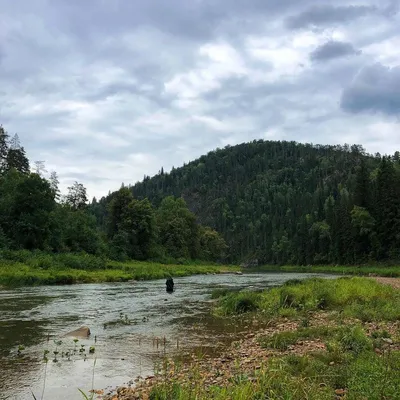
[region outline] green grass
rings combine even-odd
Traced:
[[[236,271],[240,268],[232,266],[206,265],[204,263],[183,265],[166,265],[161,263],[132,261],[126,262],[117,262],[86,254],[50,254],[42,252],[32,252],[24,251],[6,251],[0,252],[0,285],[5,286],[38,285],[70,284],[79,283],[113,282],[117,281],[162,279],[171,276],[176,277],[200,274],[218,273],[228,271]]]
[[[348,275],[367,276],[371,274],[374,275],[386,277],[400,277],[400,266],[387,266],[378,264],[376,265],[350,266],[334,265],[299,266],[287,266],[269,265],[246,269],[244,271],[253,272],[283,272],[318,273],[327,273],[341,275]]]
[[[232,384],[226,387],[215,385],[208,389],[203,386],[197,377],[185,384],[181,383],[173,378],[154,387],[150,395],[150,400],[226,400],[260,400],[264,399],[285,400],[324,400],[336,398],[335,390],[346,389],[346,400],[374,399],[398,399],[400,391],[400,352],[390,352],[384,356],[377,356],[374,352],[366,350],[358,355],[346,355],[338,362],[331,363],[332,358],[328,355],[321,353],[303,356],[293,355],[272,358],[251,378],[240,373],[231,379]]]
[[[272,335],[260,338],[260,343],[262,347],[270,348],[285,351],[292,345],[293,345],[300,341],[316,339],[326,340],[327,346],[331,351],[350,352],[355,354],[359,354],[366,350],[371,350],[373,347],[373,340],[365,335],[365,333],[361,327],[357,325],[353,326],[349,326],[333,327],[325,326],[306,328],[301,328],[296,330],[279,332]]]
[[[361,322],[341,319],[343,315],[373,321],[392,321],[400,318],[400,291],[367,278],[354,277],[328,280],[317,278],[299,282],[292,281],[278,288],[274,288],[260,293],[250,292],[216,292],[214,297],[219,299],[219,312],[229,315],[240,314],[247,311],[253,312],[260,319],[290,314],[301,322],[299,328],[294,330],[279,332],[259,338],[262,347],[278,350],[261,363],[248,377],[242,370],[235,370],[228,386],[216,384],[206,388],[201,382],[201,369],[183,382],[179,374],[162,382],[152,389],[150,400],[189,400],[193,399],[202,400],[260,400],[264,399],[289,400],[322,400],[340,398],[351,400],[400,399],[400,352],[383,341],[391,336],[386,330],[375,330],[368,336]],[[282,352],[298,342],[318,339],[325,344],[326,350],[314,350],[302,355],[294,353],[287,355]],[[329,325],[309,326],[309,312],[332,310],[338,321],[329,320]],[[374,351],[380,348],[379,355]]]
[[[217,310],[220,314],[225,315],[229,315],[242,314],[247,312],[256,311],[260,308],[260,303],[261,295],[259,292],[245,291],[231,291],[224,295],[221,291],[222,297],[219,298],[219,306],[220,306]],[[218,294],[214,292],[214,297],[218,296]]]
[[[260,341],[261,346],[274,349],[281,350],[287,350],[290,345],[293,345],[300,341],[313,339],[318,338],[324,338],[331,337],[337,330],[333,329],[330,327],[323,326],[321,327],[302,328],[297,330],[279,332],[272,335],[261,338]]]
[[[245,311],[251,311],[260,310],[265,317],[283,316],[288,317],[306,315],[308,311],[326,310],[337,310],[345,317],[351,317],[358,318],[363,321],[395,320],[400,319],[400,291],[386,285],[382,285],[371,279],[359,277],[344,277],[337,279],[330,279],[314,278],[299,282],[288,283],[278,288],[273,288],[263,292],[246,292],[230,293],[220,299],[216,312],[225,315],[239,314]]]

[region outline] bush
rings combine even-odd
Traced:
[[[32,266],[33,268],[48,269],[54,267],[56,263],[55,262],[54,257],[53,257],[49,254],[38,254],[27,261],[28,265]]]
[[[227,295],[221,299],[221,303],[222,309],[224,314],[229,315],[236,314],[240,314],[252,311],[256,311],[259,307],[259,302],[261,295],[260,293],[252,292],[238,292],[236,293],[231,293]]]
[[[17,261],[15,262],[25,263],[31,258],[33,253],[27,250],[17,250],[19,251],[11,250],[2,250],[0,253],[0,259],[4,260]]]
[[[75,269],[92,271],[97,270],[103,270],[107,268],[107,263],[106,259],[84,253],[78,254],[70,254],[67,253],[63,254],[58,254],[54,256],[57,264],[63,267],[68,268]]]

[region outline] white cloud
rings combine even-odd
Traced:
[[[18,132],[31,160],[46,160],[48,170],[57,169],[64,189],[76,179],[87,186],[90,196],[100,196],[119,188],[121,182],[132,183],[163,168],[177,167],[215,148],[257,139],[309,141],[315,143],[361,143],[371,152],[392,152],[399,148],[398,122],[393,114],[346,114],[340,109],[343,90],[351,86],[359,71],[376,62],[392,69],[400,65],[399,38],[400,15],[388,7],[390,2],[338,0],[335,4],[327,0],[320,0],[318,8],[312,0],[269,2],[251,1],[185,2],[172,0],[165,4],[157,0],[124,2],[124,7],[117,7],[119,2],[88,0],[84,2],[56,0],[30,0],[21,8],[19,2],[0,1],[0,121],[10,133]],[[314,63],[310,59],[310,53],[328,41],[348,43],[363,52],[357,57]],[[383,89],[377,85],[381,110],[386,109],[388,92],[393,95],[395,88]],[[288,16],[295,22],[296,30],[288,27]]]
[[[193,69],[187,72],[181,74],[177,74],[173,79],[165,83],[165,89],[167,93],[171,93],[180,97],[187,98],[197,98],[202,94],[221,86],[221,80],[229,78],[233,76],[244,76],[248,72],[244,63],[238,52],[230,45],[225,43],[209,43],[200,47],[198,51],[199,56],[197,66]]]

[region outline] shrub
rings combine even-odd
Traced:
[[[231,293],[222,298],[221,299],[222,309],[225,315],[240,314],[257,310],[259,307],[259,301],[261,294],[254,292],[240,292],[236,293]]]

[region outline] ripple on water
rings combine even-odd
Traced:
[[[281,284],[290,279],[310,277],[317,274],[269,274],[220,275],[200,275],[174,279],[176,291],[172,294],[165,293],[165,280],[130,283],[113,283],[34,287],[0,291],[0,362],[2,366],[0,377],[0,393],[21,400],[32,399],[30,388],[37,394],[41,393],[46,365],[43,361],[43,350],[50,350],[46,374],[46,397],[58,399],[79,399],[77,388],[88,390],[91,386],[94,358],[96,358],[95,373],[95,387],[124,384],[138,375],[151,374],[155,363],[164,353],[175,354],[179,345],[179,350],[201,346],[205,350],[230,340],[234,334],[242,329],[240,320],[231,321],[209,316],[210,293],[216,288],[245,288],[260,289]],[[83,344],[87,350],[93,344],[96,349],[94,355],[89,355],[85,361],[80,353],[69,361],[60,353],[71,351],[75,345],[71,338],[62,338],[63,343],[58,348],[58,360],[53,362],[55,346],[53,339],[82,325],[90,326],[92,337],[77,342],[77,349]],[[104,328],[106,322],[122,320],[121,318],[132,322]],[[17,349],[20,344],[25,346],[22,358],[17,356]]]

